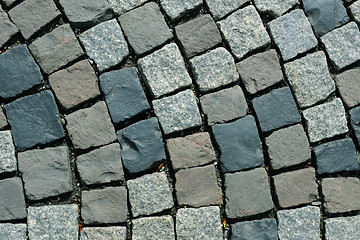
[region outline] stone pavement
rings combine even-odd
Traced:
[[[0,0],[0,240],[91,239],[143,240],[150,239],[206,240],[313,239],[360,239],[360,157],[360,0],[132,0]]]

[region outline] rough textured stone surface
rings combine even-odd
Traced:
[[[5,6],[9,8],[9,7],[13,7],[11,6],[19,2],[19,0],[3,0],[1,1],[4,5],[5,3]]]
[[[347,121],[345,115],[345,110],[343,105],[340,99],[337,98],[326,103],[312,107],[303,111],[303,115],[307,126],[307,131],[309,136],[310,142],[315,142],[338,135],[344,133],[348,132]]]
[[[125,187],[106,187],[106,188],[87,191],[82,191],[82,201],[81,214],[85,224],[94,224],[115,223],[126,222],[128,213],[127,202],[127,191]]]
[[[81,109],[67,116],[66,117],[67,124],[66,127],[69,133],[70,138],[72,141],[76,149],[85,149],[98,146],[105,145],[112,142],[116,140],[116,136],[114,128],[111,122],[105,102],[101,101],[89,108]]]
[[[28,46],[30,50],[41,67],[45,73],[49,74],[64,66],[65,65],[83,55],[83,51],[71,28],[69,24],[65,24],[56,28],[51,32],[46,34],[40,38],[37,39]]]
[[[102,74],[100,77],[100,86],[105,96],[105,100],[109,109],[110,115],[114,123],[122,122],[151,109],[145,95],[141,84],[135,68],[131,67]]]
[[[277,229],[277,225],[276,221],[273,217],[272,219],[266,219],[250,221],[239,222],[231,225],[232,233],[231,240],[248,240],[253,239],[278,240]]]
[[[289,88],[287,87],[281,87],[283,88],[273,90],[271,92],[261,96],[254,99],[252,103],[259,121],[260,126],[262,131],[266,132],[280,128],[284,126],[301,122],[301,117],[297,108],[295,101]]]
[[[124,180],[124,175],[121,157],[120,152],[120,146],[117,142],[112,144],[108,145],[92,151],[86,154],[81,155],[77,157],[76,165],[80,175],[80,179],[87,185],[93,184],[97,184],[106,183],[114,181],[120,181]]]
[[[15,154],[15,148],[13,142],[13,141],[10,129],[6,131],[0,131],[0,140],[1,138],[0,145],[0,173],[9,172],[13,172],[17,170],[17,160]]]
[[[196,82],[199,87],[200,91],[204,92],[207,91],[212,90],[239,80],[239,76],[236,70],[235,62],[233,58],[229,52],[225,48],[221,47],[210,51],[200,56],[195,57],[190,60],[190,64],[192,68],[194,77]]]
[[[106,240],[110,239],[117,240],[126,240],[126,234],[127,236],[126,227],[117,226],[113,226],[111,227],[87,227],[83,228],[80,234],[80,240],[95,240],[93,239],[102,240]]]
[[[256,7],[259,11],[260,12],[264,14],[269,14],[275,17],[281,16],[281,15],[289,10],[299,3],[299,1],[297,0],[254,0],[255,5]]]
[[[138,63],[140,69],[143,75],[143,78],[148,86],[153,96],[157,98],[161,96],[172,92],[180,88],[188,87],[193,83],[185,67],[185,64],[179,49],[175,43],[171,43],[158,50],[151,54],[139,60]]]
[[[135,240],[152,239],[173,240],[175,239],[174,224],[173,218],[170,216],[162,216],[160,217],[152,217],[142,218],[136,219],[132,221],[133,226],[132,231],[132,239]]]
[[[357,1],[355,2],[351,5],[350,5],[349,9],[351,13],[351,14],[357,23],[359,23],[360,21],[360,1]]]
[[[360,76],[360,69],[356,68],[358,69],[352,69],[344,72],[336,76],[335,80],[341,96],[346,106],[350,108],[355,106],[360,105],[360,80],[359,82]]]
[[[0,130],[6,128],[8,125],[8,123],[5,115],[2,109],[0,107]]]
[[[225,0],[227,1],[221,0],[207,0],[205,1],[211,13],[215,20],[217,20],[224,17],[228,14],[234,11],[246,3],[250,1],[248,0]]]
[[[269,23],[269,28],[273,39],[275,43],[278,47],[281,53],[283,60],[286,61],[295,57],[299,54],[307,51],[313,48],[317,45],[317,40],[313,32],[310,24],[304,13],[301,9],[297,9],[274,20]]]
[[[1,75],[0,82],[1,86],[0,91],[0,97],[5,98],[13,97],[19,94],[24,91],[29,89],[42,82],[42,76],[39,68],[30,54],[25,44],[15,47],[10,50],[5,52],[0,55],[0,69]]]
[[[272,168],[276,170],[281,168],[288,167],[299,164],[305,162],[311,158],[311,152],[309,142],[305,132],[301,124],[296,125],[276,131],[269,136],[265,139]]]
[[[197,8],[201,6],[203,2],[202,0],[175,0],[177,1],[171,0],[161,0],[160,3],[165,12],[170,18],[170,19],[175,20],[181,17],[187,13],[188,12]]]
[[[36,145],[48,143],[60,139],[65,135],[60,121],[59,114],[53,94],[49,89],[41,92],[18,99],[6,105],[5,106],[8,121],[11,127],[15,145],[20,152]]]
[[[128,47],[126,42],[122,31],[115,18],[109,21],[103,22],[88,30],[82,33],[79,37],[86,50],[87,55],[95,62],[97,67],[101,71],[105,70],[120,63],[122,61],[128,56],[129,52]]]
[[[108,2],[116,14],[121,15],[126,12],[147,2],[147,0],[112,0],[108,0]]]
[[[176,35],[180,42],[184,50],[186,57],[190,58],[195,55],[213,47],[220,43],[222,40],[220,33],[214,21],[210,15],[206,13],[206,15],[201,16],[179,25],[175,27],[175,31]]]
[[[264,160],[262,152],[262,147],[255,120],[252,116],[247,116],[231,123],[219,124],[212,126],[215,139],[221,152],[220,160],[223,172],[231,172],[255,167],[263,164]]]
[[[162,128],[166,135],[177,131],[181,131],[190,128],[200,126],[202,122],[200,114],[197,103],[197,100],[194,94],[191,90],[186,90],[175,95],[163,98],[159,100],[155,100],[152,102],[155,114],[158,118]]]
[[[18,31],[17,27],[15,26],[13,22],[10,21],[9,17],[3,10],[1,6],[0,7],[0,29],[2,29],[2,33],[0,36],[0,47],[1,47],[11,39]]]
[[[78,219],[79,210],[77,205],[73,204],[69,205],[56,205],[52,206],[32,207],[28,207],[28,216],[27,220],[28,228],[28,235],[30,240],[41,240],[52,239],[56,240],[65,239],[78,239],[78,234],[79,230]]]
[[[358,50],[360,46],[360,33],[358,28],[355,22],[351,22],[340,28],[336,29],[321,37],[321,40],[323,43],[331,61],[336,69],[339,70],[356,62],[360,59],[360,53]]]
[[[136,217],[144,215],[148,215],[160,212],[164,210],[172,208],[174,204],[172,196],[172,192],[170,188],[166,173],[162,172],[158,172],[156,173],[150,174],[128,181],[127,185],[129,193],[129,197],[132,213],[134,217]]]
[[[122,148],[121,154],[124,166],[130,173],[136,173],[144,171],[158,166],[166,157],[164,148],[162,140],[162,136],[158,121],[156,117],[141,121],[129,126],[124,129],[117,132],[117,136]]]
[[[234,55],[239,59],[243,58],[247,54],[269,44],[271,40],[261,20],[261,19],[254,6],[249,6],[235,12],[225,19],[218,22],[220,28]],[[231,5],[226,1],[220,1],[224,4]]]
[[[22,180],[17,177],[12,178],[8,178],[0,181],[0,221],[4,221],[22,219],[26,217],[26,208],[24,195],[23,190]]]
[[[93,69],[87,60],[83,60],[67,68],[54,73],[49,76],[49,82],[54,92],[56,97],[59,101],[62,107],[68,110],[75,107],[84,102],[88,100],[96,97],[101,94],[98,85],[98,80],[96,75]]]
[[[248,108],[246,100],[242,90],[237,84],[236,86],[213,93],[205,95],[200,98],[201,106],[203,111],[207,117],[207,121],[210,126],[216,123],[221,123],[229,121],[238,118],[243,117],[246,115]]]
[[[181,169],[193,167],[207,164],[211,162],[216,161],[216,155],[213,147],[211,141],[209,133],[205,132],[201,133],[190,135],[184,137],[174,138],[167,140],[167,147],[172,165],[175,171]]]
[[[71,168],[70,169],[69,151],[68,147],[64,146],[42,149],[29,150],[18,154],[19,171],[21,172],[24,183],[25,193],[28,199],[33,200],[37,200],[69,192],[73,190]]]
[[[332,218],[325,220],[325,224],[326,232],[325,232],[327,240],[334,240],[341,239],[345,240],[360,239],[360,232],[358,231],[358,227],[360,223],[360,216],[354,216],[352,217],[344,217]]]
[[[287,78],[294,93],[299,106],[303,108],[308,107],[322,100],[325,100],[331,93],[335,91],[335,83],[331,77],[330,73],[328,69],[326,55],[321,51],[319,52],[312,53],[302,58],[289,63],[285,64],[285,71]]]
[[[120,16],[119,19],[122,28],[130,44],[134,50],[135,54],[139,55],[143,54],[164,43],[173,37],[171,32],[164,19],[157,4],[153,2],[150,2],[140,7],[130,11]]]
[[[360,143],[360,107],[356,107],[358,108],[355,108],[350,111],[351,121],[352,128],[354,129],[356,136],[358,140],[358,143]]]
[[[327,178],[323,179],[322,184],[322,189],[324,197],[325,203],[325,211],[328,213],[339,213],[352,211],[356,211],[360,210],[360,204],[359,200],[360,196],[360,179],[353,177],[346,178]]]
[[[25,240],[27,239],[26,232],[27,227],[26,224],[17,224],[3,223],[1,224],[0,225],[0,239],[5,240],[15,240],[13,239],[20,240]]]
[[[262,168],[256,168],[256,169],[229,174],[225,174],[225,192],[226,200],[225,209],[227,217],[232,219],[235,218],[241,218],[250,216],[265,212],[273,209],[274,205],[271,196],[270,192],[270,188],[266,171]]]
[[[278,232],[280,240],[295,239],[301,239],[316,240],[320,239],[320,211],[318,207],[310,206],[297,209],[287,210],[278,211]]]
[[[178,240],[186,240],[190,239],[194,240],[209,239],[222,239],[223,237],[222,227],[220,217],[220,210],[218,206],[209,206],[211,207],[193,208],[182,208],[178,210],[176,220],[176,231]]]
[[[284,78],[276,51],[273,48],[265,52],[256,54],[236,64],[237,69],[240,75],[242,81],[246,89],[250,94],[254,94],[259,91],[263,90],[277,83],[282,81]]]

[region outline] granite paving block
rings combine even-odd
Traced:
[[[271,91],[271,92],[256,98],[252,102],[262,131],[265,132],[271,131],[285,126],[301,122],[301,117],[297,108],[296,104],[289,87],[284,87],[277,89]]]
[[[15,25],[9,18],[9,17],[6,12],[5,13],[0,5],[0,29],[2,29],[2,33],[0,36],[0,47],[1,47],[9,41],[14,35],[18,33],[19,30],[18,29]]]
[[[178,93],[175,95],[156,100],[152,102],[155,114],[158,118],[161,126],[165,134],[169,134],[175,132],[185,130],[189,128],[201,126],[202,125],[202,121],[197,103],[197,100],[193,91],[189,90],[185,90],[185,91]]]
[[[351,4],[349,8],[348,8],[355,21],[358,23],[360,22],[360,1],[356,1],[352,4]]]
[[[254,94],[271,86],[284,80],[284,78],[276,51],[274,49],[270,49],[270,50],[250,56],[250,57],[236,64],[237,70],[240,74],[240,78],[244,85],[246,90],[251,94]]]
[[[208,94],[201,97],[200,98],[201,107],[204,113],[207,117],[207,121],[210,126],[217,123],[222,123],[245,116],[248,110],[248,107],[243,91],[237,84],[236,86],[213,93]]]
[[[0,180],[0,221],[5,221],[23,219],[26,217],[26,207],[23,189],[22,181],[18,176],[13,178],[9,178]]]
[[[174,205],[172,194],[172,190],[170,188],[166,173],[162,172],[156,172],[156,173],[145,175],[132,180],[127,180],[127,185],[129,193],[129,199],[132,213],[134,217],[149,215],[161,212],[168,209],[172,208]]]
[[[59,147],[30,150],[18,154],[18,159],[19,171],[21,172],[24,183],[25,193],[29,200],[38,200],[58,195],[69,192],[73,190],[72,179],[72,175],[69,156],[69,150],[67,146],[61,146]]]
[[[143,79],[149,88],[153,96],[157,98],[165,94],[168,94],[178,89],[188,87],[192,85],[192,81],[185,67],[185,64],[179,49],[175,43],[171,43],[143,58],[138,61],[139,69],[141,70]]]
[[[20,1],[21,0],[1,0],[2,3],[8,8],[12,7],[12,6]]]
[[[59,114],[53,94],[49,89],[41,92],[23,97],[5,105],[6,112],[8,121],[11,127],[15,145],[18,151],[22,151],[37,145],[42,144],[49,143],[64,137],[64,131],[60,119]]]
[[[235,82],[239,80],[239,75],[236,70],[235,62],[233,58],[229,52],[223,47],[219,47],[204,54],[200,56],[193,57],[190,61],[190,65],[192,69],[194,78],[201,92],[204,92],[215,89],[228,84]]]
[[[167,149],[169,153],[171,162],[173,167],[175,171],[182,169],[194,167],[207,164],[216,161],[216,156],[214,148],[211,142],[210,136],[208,132],[204,132],[182,137],[174,138],[167,140]]]
[[[138,8],[132,10],[120,16],[119,19],[122,28],[131,46],[134,50],[136,55],[141,55],[165,43],[166,41],[170,40],[173,36],[170,30],[165,21],[164,17],[161,13],[159,6],[155,2],[150,2]]]
[[[161,0],[160,3],[165,12],[167,16],[169,16],[171,20],[175,20],[183,16],[187,13],[201,6],[203,2],[202,0]]]
[[[123,129],[117,132],[117,137],[120,143],[121,147],[121,154],[123,163],[125,168],[131,173],[136,173],[144,171],[149,169],[158,167],[161,163],[166,158],[161,131],[159,125],[157,118],[154,117],[149,119],[138,122]]]
[[[173,240],[175,239],[174,222],[173,218],[167,215],[165,216],[155,217],[151,217],[139,218],[132,221],[133,226],[132,231],[132,239],[135,240],[152,239]]]
[[[41,83],[43,78],[41,74],[39,66],[35,62],[33,58],[30,54],[26,46],[27,45],[20,45],[0,54],[0,71],[2,76],[0,80],[1,87],[0,90],[0,97],[5,98],[15,97],[24,91],[28,90],[33,87]]]
[[[79,172],[81,181],[88,185],[93,184],[99,184],[106,183],[114,181],[124,181],[124,175],[121,157],[120,152],[120,146],[117,142],[109,145],[96,149],[88,153],[78,156],[77,159],[76,164],[78,172]]]
[[[7,131],[0,131],[0,140],[1,138],[0,145],[0,173],[11,172],[13,172],[17,170],[17,160],[15,154],[15,147],[13,142],[12,135],[10,130],[5,130]]]
[[[66,126],[69,136],[73,143],[76,149],[86,149],[92,147],[102,146],[115,141],[116,137],[115,131],[110,119],[106,105],[104,101],[101,101],[88,108],[81,109],[66,116],[67,125]]]
[[[300,2],[297,0],[254,0],[255,5],[259,12],[263,14],[269,14],[273,16],[273,17],[277,17],[280,16],[292,8]]]
[[[232,172],[251,168],[263,165],[264,159],[262,152],[262,147],[254,117],[250,115],[240,119],[234,122],[214,125],[212,128],[215,139],[221,152],[220,160],[221,166],[223,172]]]
[[[119,123],[127,120],[132,118],[139,114],[143,113],[151,109],[147,100],[138,76],[135,67],[130,68],[126,68],[105,73],[100,76],[100,85],[101,89],[105,96],[105,100],[109,109],[110,115],[114,123]]]
[[[37,39],[29,45],[29,49],[45,73],[49,74],[55,71],[80,57],[83,53],[83,51],[71,28],[69,24],[65,24],[56,28],[50,32],[41,37]]]
[[[336,213],[340,213],[352,211],[356,211],[360,210],[360,204],[359,200],[360,196],[360,179],[353,177],[341,178],[327,178],[323,179],[322,184],[322,190],[324,197],[324,201],[325,211],[331,214]]]
[[[330,218],[326,220],[325,221],[325,228],[326,230],[325,235],[327,240],[334,240],[341,239],[346,240],[359,239],[360,237],[360,232],[358,231],[358,227],[360,223],[360,216],[358,215],[359,216],[346,217]]]
[[[3,129],[5,129],[8,125],[8,123],[5,115],[2,109],[0,107],[0,130]]]
[[[234,224],[231,224],[231,228],[232,232],[231,240],[254,240],[259,239],[274,240],[278,240],[277,229],[277,223],[275,219],[273,218],[268,218],[264,219],[258,220],[239,222]]]
[[[321,41],[322,41],[328,54],[330,59],[334,66],[336,70],[342,69],[360,60],[360,52],[356,50],[358,50],[360,46],[360,34],[359,29],[355,22],[351,22],[347,24],[328,33],[321,37]]]
[[[317,207],[311,206],[307,206],[301,208],[288,210],[284,210],[278,211],[278,235],[281,240],[300,239],[316,240],[320,239],[320,209]]]
[[[285,61],[289,60],[295,57],[299,54],[303,53],[317,46],[317,40],[313,32],[310,24],[304,13],[301,9],[296,9],[272,21],[268,24],[272,38],[279,49],[283,59]]]
[[[51,87],[54,92],[56,97],[63,108],[67,110],[74,108],[83,103],[87,101],[100,95],[100,91],[98,85],[98,80],[96,75],[93,69],[90,64],[87,60],[83,60],[67,68],[54,73],[49,76],[49,82]]]
[[[194,240],[211,239],[223,239],[223,233],[220,216],[220,210],[218,206],[209,206],[211,207],[193,208],[182,208],[178,210],[176,217],[176,232],[178,240],[186,240],[190,239]]]
[[[349,112],[350,114],[351,125],[354,130],[356,136],[359,144],[360,142],[360,107],[358,107],[353,109]]]
[[[223,34],[225,39],[230,46],[232,53],[239,59],[243,58],[246,55],[269,44],[271,41],[269,36],[261,20],[261,19],[254,6],[250,5],[233,13],[225,19],[218,22],[218,24]],[[230,5],[229,1],[225,1],[221,0],[215,2],[223,2],[223,4]]]
[[[250,1],[248,0],[205,0],[206,4],[215,20],[217,20],[224,17],[230,13],[236,10],[243,5],[248,2]]]
[[[348,132],[347,121],[346,119],[344,106],[339,98],[337,98],[327,102],[307,109],[303,111],[303,116],[304,116],[308,134],[309,136],[310,142],[315,142],[338,135],[344,133]]]
[[[79,210],[77,204],[70,204],[68,205],[56,205],[52,206],[50,205],[38,207],[29,207],[27,220],[29,240],[62,239],[78,239],[79,226],[78,222],[79,214]]]
[[[205,51],[219,44],[222,40],[219,29],[218,29],[216,24],[212,18],[209,14],[206,14],[201,16],[179,25],[175,26],[175,31],[177,39],[178,38],[187,58],[190,58],[197,54]]]
[[[118,226],[113,226],[109,227],[84,227],[80,233],[80,240],[95,240],[93,239],[102,240],[106,240],[110,239],[117,240],[126,240],[127,234],[126,227]]]
[[[225,174],[225,196],[226,201],[225,206],[225,210],[227,217],[231,219],[238,218],[242,218],[262,213],[269,211],[275,207],[272,200],[268,178],[266,171],[262,168],[258,168],[248,171],[243,171],[235,173],[229,173]]]
[[[325,100],[331,93],[335,91],[335,83],[331,77],[330,73],[328,69],[326,55],[321,51],[313,53],[309,54],[304,57],[288,63],[284,65],[287,78],[294,93],[296,99],[300,107],[303,108],[308,107],[315,104],[320,101]]]
[[[358,80],[360,77],[360,69],[356,68],[357,69],[352,69],[339,74],[335,77],[336,86],[337,86],[345,105],[350,108],[355,106],[360,105],[360,81]]]
[[[17,224],[5,223],[1,223],[0,226],[0,239],[5,240],[15,240],[13,239],[20,240],[25,240],[27,239],[26,232],[27,227],[26,224],[21,224],[23,223]]]
[[[113,10],[117,15],[121,15],[126,12],[143,4],[149,0],[120,0],[122,1],[116,0],[108,0],[108,2]]]

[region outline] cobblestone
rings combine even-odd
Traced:
[[[8,125],[8,123],[5,115],[3,111],[2,110],[1,108],[0,110],[0,130],[3,129],[5,129]]]
[[[358,230],[357,230],[360,223],[360,216],[354,216],[352,217],[344,217],[332,218],[325,220],[326,235],[326,239],[328,240],[332,240],[341,239],[348,240],[353,239],[360,238],[360,234]]]
[[[9,172],[13,172],[17,170],[17,160],[15,154],[15,148],[10,130],[6,130],[8,131],[0,131],[0,140],[1,138],[0,145],[0,173]]]
[[[227,0],[226,2],[222,0],[206,0],[206,3],[209,9],[215,20],[222,18],[228,14],[234,11],[246,3],[250,1],[248,0],[237,0],[239,1],[233,0]]]
[[[350,108],[355,106],[360,105],[360,97],[358,93],[360,92],[360,85],[359,81],[355,81],[360,77],[360,69],[353,69],[346,71],[336,76],[335,81],[345,105]]]
[[[133,235],[132,239],[135,240],[150,239],[154,239],[171,240],[175,239],[174,222],[171,216],[167,216],[155,217],[150,217],[135,219],[132,224],[133,224]]]
[[[351,14],[357,23],[359,23],[360,21],[360,1],[356,1],[351,5],[350,5],[349,9]]]
[[[126,12],[143,4],[148,0],[124,0],[120,1],[116,0],[108,0],[108,2],[113,10],[117,15],[121,15]]]
[[[299,3],[299,1],[297,0],[255,0],[254,2],[256,7],[259,11],[260,12],[265,14],[269,14],[275,17],[281,16],[281,15],[289,10]]]
[[[111,227],[87,227],[83,228],[80,234],[80,240],[90,240],[94,239],[101,240],[106,240],[110,239],[119,240],[126,240],[127,231],[126,233],[126,227],[117,226],[113,226]]]
[[[26,208],[22,182],[21,178],[17,177],[13,177],[15,178],[11,178],[0,180],[0,221],[5,221],[22,219],[26,218]]]
[[[276,219],[272,218],[270,219],[265,219],[249,221],[240,222],[233,224],[231,224],[231,228],[232,232],[231,240],[254,240],[261,239],[274,240],[278,240],[277,227]]]
[[[358,108],[355,108],[350,111],[351,121],[351,125],[355,132],[356,138],[357,136],[358,143],[360,143],[360,107],[356,107]]]
[[[17,34],[19,30],[18,29],[12,21],[10,20],[8,15],[3,10],[1,6],[0,7],[0,28],[2,29],[2,33],[0,36],[0,47],[1,47],[5,44],[12,38],[13,38],[15,34]]]
[[[171,20],[175,20],[189,12],[195,9],[200,7],[202,4],[202,0],[162,0],[160,3],[165,12],[167,16],[169,16]]]
[[[5,240],[14,240],[12,239],[21,240],[25,240],[27,239],[26,232],[26,228],[27,230],[26,224],[17,224],[4,223],[0,224],[0,239]]]

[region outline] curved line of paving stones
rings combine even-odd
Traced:
[[[112,0],[25,0],[0,0],[0,98],[2,105],[0,118],[0,239],[273,239],[358,239],[360,219],[359,145],[360,139],[360,35],[358,27],[360,20],[360,1],[262,0],[184,0],[180,1]]]

